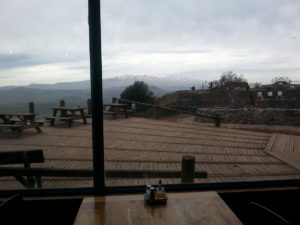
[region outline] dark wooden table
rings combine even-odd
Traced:
[[[7,127],[12,129],[15,128],[20,132],[24,129],[32,128],[36,129],[38,133],[41,133],[42,131],[38,123],[35,121],[36,113],[0,113],[0,118],[2,121],[2,123],[0,123],[0,127]]]
[[[78,213],[74,225],[122,225],[126,224],[131,225],[139,224],[152,225],[189,225],[193,224],[202,225],[206,224],[215,225],[242,225],[241,221],[236,216],[220,197],[216,192],[191,192],[187,193],[176,193],[168,194],[168,200],[166,205],[160,205],[150,206],[144,204],[143,194],[135,195],[114,196],[96,197],[92,197],[84,198]]]
[[[112,104],[106,104],[102,105],[105,107],[107,106],[111,107],[111,111],[115,112],[115,114],[124,113],[125,117],[128,118],[128,114],[127,110],[128,104],[114,103],[110,103]]]
[[[74,120],[82,119],[84,124],[87,124],[87,122],[84,110],[87,108],[81,107],[53,107],[53,112],[52,117],[47,117],[47,120],[50,120],[50,125],[53,126],[54,126],[55,120],[60,120],[68,122],[69,126],[71,126]]]

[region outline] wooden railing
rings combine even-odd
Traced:
[[[184,114],[187,114],[196,116],[213,120],[215,125],[215,127],[220,127],[222,118],[218,116],[215,116],[205,115],[197,113],[185,111],[167,107],[156,105],[145,103],[129,100],[125,99],[121,99],[114,97],[112,99],[113,104],[114,103],[116,103],[118,101],[124,103],[126,103],[140,105],[155,109],[155,115],[156,119],[159,119],[159,111],[162,110]]]
[[[22,168],[10,167],[0,168],[0,177],[12,176],[27,188],[43,188],[42,181],[42,177],[61,177],[84,178],[88,178],[92,179],[93,175],[93,169],[60,169],[38,168]],[[108,178],[178,178],[182,177],[182,171],[168,171],[160,170],[162,171],[142,170],[130,170],[126,171],[118,170],[105,170],[105,176]],[[34,185],[28,182],[24,179],[19,179],[25,176],[30,177],[40,177],[39,185]],[[193,173],[192,182],[194,181],[194,178],[207,178],[207,171],[197,171]]]
[[[80,177],[93,178],[93,169],[75,169],[77,170],[69,169],[31,168],[28,165],[26,168],[14,167],[0,167],[0,177],[12,176],[23,185],[28,188],[42,188],[42,177]],[[105,177],[120,178],[181,178],[181,183],[193,183],[195,178],[207,178],[207,171],[195,171],[195,156],[186,155],[182,157],[181,166],[181,171],[155,170],[109,170],[105,170]],[[22,152],[20,151],[5,154],[4,155],[2,164],[7,163],[16,163],[23,162]],[[28,153],[26,159],[31,159],[32,162],[44,162],[43,152],[40,148],[39,150],[28,150],[23,152]],[[25,175],[29,179],[23,179]]]

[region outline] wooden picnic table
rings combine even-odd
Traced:
[[[51,117],[48,117],[45,119],[50,120],[50,125],[53,126],[54,126],[55,120],[66,121],[70,127],[71,127],[74,120],[82,119],[84,124],[87,124],[87,122],[84,110],[87,108],[81,107],[52,107],[53,113]]]
[[[135,195],[129,195],[94,197],[90,197],[84,198],[75,220],[74,225],[107,225],[112,224],[116,225],[131,224],[173,225],[186,225],[195,224],[200,225],[204,224],[217,225],[242,225],[242,223],[216,192],[189,192],[184,193],[173,193],[167,194],[168,196],[167,204],[163,205],[154,205],[150,206],[145,204],[143,194]]]
[[[0,118],[2,121],[2,123],[0,123],[0,128],[9,128],[13,130],[17,130],[20,134],[24,129],[32,128],[36,129],[38,133],[41,133],[42,131],[40,127],[38,122],[35,121],[36,113],[0,113]]]
[[[115,103],[111,103],[109,104],[105,104],[102,106],[106,107],[108,106],[112,109],[110,110],[116,114],[120,113],[124,113],[125,117],[128,118],[128,112],[127,110],[128,104]]]

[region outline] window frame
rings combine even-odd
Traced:
[[[6,190],[0,191],[0,196],[7,196],[15,194],[17,192],[25,196],[50,196],[87,195],[100,195],[117,194],[140,193],[145,191],[145,186],[122,186],[118,187],[108,186],[105,185],[104,148],[103,115],[102,107],[96,107],[102,105],[103,101],[102,96],[102,64],[101,41],[101,25],[100,4],[100,0],[88,0],[88,12],[89,34],[90,66],[91,92],[92,104],[92,114],[97,116],[93,117],[92,124],[93,163],[93,187],[81,188],[68,188],[46,189],[34,189],[12,190]],[[291,179],[289,180],[272,180],[264,181],[242,182],[206,183],[208,184],[180,184],[164,185],[167,192],[202,190],[235,190],[246,189],[269,188],[299,188],[300,184],[300,179]]]

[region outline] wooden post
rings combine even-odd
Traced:
[[[29,102],[29,113],[34,113],[35,111],[34,107],[34,103],[33,102]]]
[[[189,155],[187,155],[182,157],[182,161],[181,176],[181,183],[194,183],[195,171],[195,156]]]
[[[31,176],[27,176],[27,187],[30,188],[35,188],[35,179]],[[28,155],[27,152],[23,152],[23,156],[24,166],[26,168],[31,168],[30,163],[28,159]]]
[[[60,107],[65,107],[66,105],[64,100],[60,100]]]
[[[215,127],[220,127],[220,118],[216,118],[215,121]]]
[[[156,118],[158,121],[159,117],[159,108],[160,107],[156,106]]]
[[[88,113],[90,116],[92,112],[92,108],[91,105],[92,103],[90,97],[87,101],[87,107]]]
[[[219,114],[215,113],[215,127],[220,127],[221,123],[221,118]]]
[[[60,110],[60,114],[62,114],[59,116],[63,117],[66,117],[67,116],[67,112],[64,110]],[[64,100],[60,100],[60,107],[65,107],[66,105],[65,101]]]

